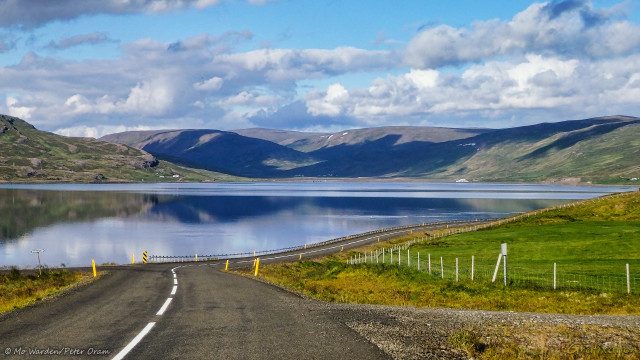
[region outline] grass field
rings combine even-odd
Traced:
[[[540,212],[517,221],[483,230],[467,232],[443,237],[434,237],[438,233],[416,234],[321,260],[263,266],[260,272],[263,277],[314,297],[329,301],[396,305],[437,306],[458,308],[588,314],[640,314],[640,281],[634,280],[631,294],[626,293],[626,263],[630,264],[632,277],[640,277],[640,192],[631,192],[623,195],[608,196],[592,201],[583,201],[575,206]],[[501,280],[491,283],[489,278],[493,273],[500,250],[500,244],[506,242],[508,246],[509,286],[504,287]],[[357,256],[362,260],[365,253],[380,253],[385,247],[385,265],[380,256],[367,255],[367,264],[348,265],[349,260]],[[407,243],[419,239],[425,239],[408,247],[411,265],[407,266],[407,250],[402,250],[398,267],[398,248],[405,247]],[[553,289],[553,262],[557,263],[557,290]],[[470,280],[471,256],[475,259],[475,281]],[[428,254],[431,254],[432,275],[426,272]],[[440,256],[444,261],[445,279],[440,278]],[[394,263],[390,264],[389,247],[395,247]],[[459,280],[455,280],[455,258],[459,261]],[[420,269],[416,268],[418,253],[421,257]],[[536,280],[542,273],[545,277],[544,282]],[[614,287],[606,281],[617,281]]]

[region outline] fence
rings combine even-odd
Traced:
[[[455,257],[445,257],[438,255],[437,250],[431,251],[420,251],[412,250],[410,246],[423,239],[416,239],[404,244],[353,255],[347,260],[348,264],[374,264],[388,266],[405,266],[422,272],[433,280],[456,281],[503,282],[503,264],[496,266],[496,259],[480,259],[475,256]],[[507,282],[509,286],[518,286],[560,290],[578,290],[608,292],[623,292],[640,294],[640,275],[637,269],[630,268],[629,264],[617,266],[616,270],[620,275],[615,275],[613,270],[605,275],[590,271],[565,270],[563,264],[553,263],[528,267],[514,266],[507,265]]]

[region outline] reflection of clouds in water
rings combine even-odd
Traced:
[[[161,196],[151,195],[84,192],[53,192],[58,197],[57,206],[65,206],[64,194],[70,194],[76,203],[99,204],[96,211],[84,206],[83,222],[75,217],[70,223],[66,216],[42,222],[42,227],[31,227],[26,235],[0,243],[0,265],[37,266],[37,259],[30,251],[37,248],[47,249],[42,255],[43,263],[53,267],[64,263],[68,266],[89,266],[92,258],[99,264],[110,262],[129,264],[132,252],[140,262],[142,251],[148,251],[150,255],[165,255],[198,256],[269,250],[314,243],[346,235],[395,226],[428,222],[500,217],[566,202],[565,200],[546,200],[538,198],[542,186],[533,186],[539,193],[529,193],[534,198],[510,199],[505,197],[519,198],[524,193],[511,194],[502,190],[498,195],[502,199],[491,198],[491,192],[486,191],[474,199],[463,198],[464,191],[455,192],[457,198],[443,198],[445,193],[437,194],[438,189],[447,186],[423,184],[400,185],[396,184],[275,184],[197,184],[158,186],[116,185],[115,188],[183,195],[188,193],[193,196]],[[596,196],[583,191],[568,198]],[[562,199],[571,194],[564,193],[544,196]],[[434,188],[428,192],[412,191],[430,186]],[[129,204],[126,208],[119,207],[123,200],[128,200]],[[56,208],[44,209],[44,213],[56,212]],[[51,205],[51,201],[46,201],[38,206]],[[240,192],[252,196],[236,196]],[[421,199],[418,194],[430,195]],[[48,193],[44,198],[50,199],[52,194]],[[231,190],[232,197],[224,190]],[[323,196],[312,197],[315,193]],[[334,197],[338,192],[342,197]]]

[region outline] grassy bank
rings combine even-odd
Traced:
[[[4,274],[0,274],[0,313],[24,307],[53,295],[64,289],[85,279],[88,279],[88,274],[64,270],[53,270],[47,269],[43,270],[41,275],[36,274],[21,274],[18,269],[13,269],[8,273]]]
[[[436,238],[435,232],[418,234],[395,239],[389,242],[318,260],[263,266],[260,271],[262,277],[313,297],[329,301],[342,302],[497,310],[584,314],[640,314],[640,193],[634,192],[628,194],[604,197],[595,201],[587,201],[575,206],[538,213],[520,221],[482,230]],[[508,243],[509,286],[504,287],[500,281],[490,282],[502,242]],[[625,264],[630,264],[632,279],[632,294],[626,294]],[[356,256],[364,257],[364,253],[369,253],[366,264],[348,265],[347,260]],[[553,263],[557,266],[557,285],[553,290]],[[400,245],[417,239],[423,240],[401,250]],[[458,281],[455,280],[455,259],[459,262]],[[474,281],[471,281],[471,260],[474,256]],[[393,248],[395,262],[391,263],[389,249]],[[443,280],[440,262],[442,256],[445,276]],[[431,273],[427,272],[429,254],[431,258]],[[418,253],[422,262],[418,270]],[[382,258],[382,247],[386,252]]]

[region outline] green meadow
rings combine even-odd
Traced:
[[[640,314],[640,192],[630,192],[576,203],[571,206],[534,213],[520,220],[481,230],[442,236],[443,230],[425,233],[416,233],[364,248],[323,259],[263,266],[259,273],[268,280],[279,283],[310,296],[329,301],[397,305],[431,306],[476,309],[585,314]],[[502,261],[495,281],[491,282],[502,243],[508,243],[507,262],[507,287],[503,283]],[[627,293],[626,264],[629,264],[631,293]],[[553,268],[556,262],[556,289],[553,288]],[[474,280],[470,280],[472,255],[474,260]],[[359,258],[359,264],[350,264],[354,258]],[[458,279],[456,280],[456,260],[458,258]],[[431,273],[427,272],[431,256]],[[391,262],[390,249],[394,254]]]

